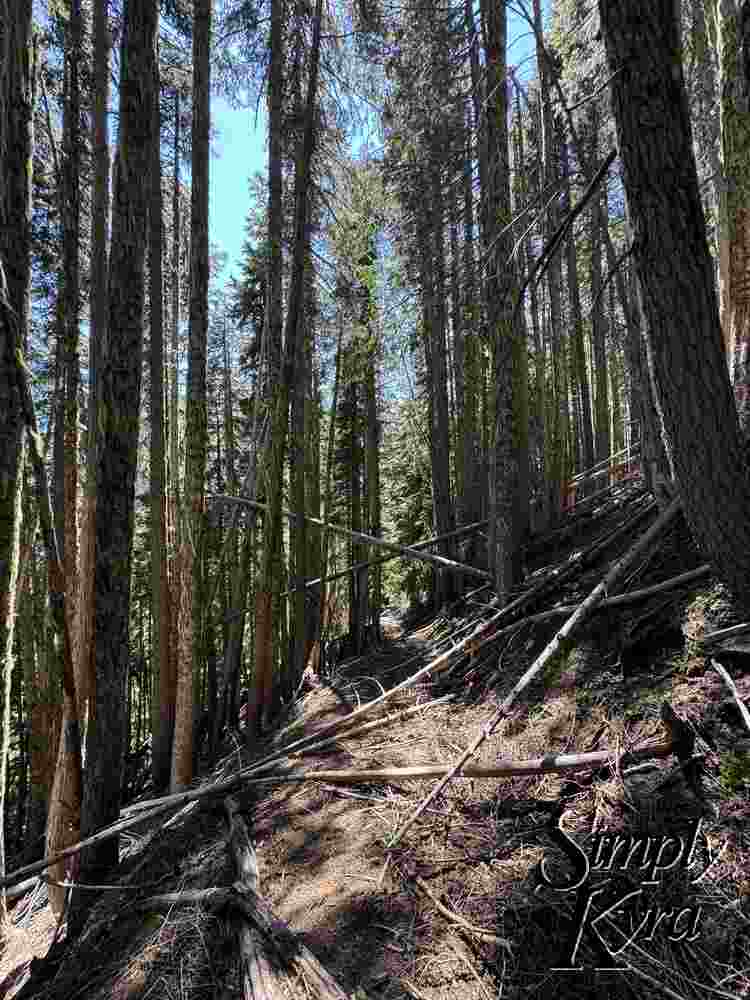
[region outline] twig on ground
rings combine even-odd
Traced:
[[[473,934],[511,951],[511,946],[509,941],[484,928],[476,926],[454,911],[444,905],[421,878],[417,877],[415,881],[418,886],[432,901],[440,913],[452,923],[461,927]]]
[[[477,970],[475,965],[468,957],[465,953],[461,951],[454,945],[452,941],[448,941],[448,945],[459,960],[465,964],[475,979],[481,991],[488,1000],[494,1000],[482,980]]]

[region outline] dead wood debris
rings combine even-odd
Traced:
[[[408,829],[455,775],[462,769],[507,714],[518,696],[542,670],[572,648],[572,637],[597,606],[608,594],[628,568],[652,543],[676,516],[681,508],[680,498],[675,498],[650,527],[622,558],[615,563],[603,579],[594,589],[515,685],[486,725],[481,730],[472,743],[460,756],[452,768],[434,787],[430,793],[394,837],[392,846],[398,843]]]

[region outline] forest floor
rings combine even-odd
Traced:
[[[355,1000],[464,1000],[500,997],[750,997],[750,733],[712,658],[730,670],[741,700],[750,700],[750,636],[746,651],[741,636],[706,647],[705,635],[741,621],[721,586],[709,576],[634,603],[600,610],[589,622],[565,661],[537,678],[473,758],[476,765],[609,748],[613,754],[605,767],[500,778],[454,778],[392,848],[393,838],[433,786],[435,779],[396,778],[340,785],[324,779],[244,785],[232,792],[246,820],[258,854],[259,894]],[[29,927],[26,953],[18,946],[23,927],[14,928],[0,967],[0,995],[47,998],[241,997],[235,924],[204,906],[175,904],[164,913],[138,907],[151,894],[231,886],[234,880],[222,799],[194,802],[168,820],[145,822],[122,836],[121,866],[93,906],[83,935],[20,989],[39,929]],[[559,617],[526,624],[475,651],[452,657],[450,669],[426,676],[397,694],[386,710],[422,707],[407,717],[359,735],[340,734],[331,746],[283,761],[306,770],[373,769],[454,763],[566,619]],[[326,726],[411,676],[497,610],[475,597],[432,619],[389,616],[384,645],[362,658],[339,663],[333,676],[316,681],[295,705],[291,725],[258,748],[252,759]],[[624,524],[644,498],[632,489],[602,502],[532,550],[526,586]],[[701,775],[696,785],[674,757],[625,765],[618,755],[664,733],[660,708],[665,701],[694,728]],[[630,590],[655,585],[701,564],[681,517],[622,585]],[[529,608],[533,613],[579,603],[647,525],[643,521]],[[279,961],[270,949],[277,998],[321,995],[295,963]],[[577,889],[556,828],[559,821],[593,864]],[[252,762],[238,743],[202,780],[206,786]],[[54,924],[46,908],[35,917],[48,935]]]

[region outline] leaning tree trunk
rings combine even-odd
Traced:
[[[674,0],[598,0],[611,80],[610,86],[630,221],[633,231],[633,254],[643,297],[649,363],[669,464],[682,494],[685,512],[697,543],[713,561],[720,576],[744,605],[750,588],[750,483],[740,429],[725,361],[711,256],[708,248],[692,142],[690,119],[681,63]]]

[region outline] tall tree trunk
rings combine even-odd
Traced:
[[[350,444],[348,459],[349,524],[352,531],[363,532],[362,507],[362,484],[363,462],[361,439],[362,416],[360,394],[360,384],[350,369],[344,393],[345,422]],[[362,650],[364,624],[361,592],[366,573],[355,569],[349,576],[348,629],[353,653],[358,656]],[[364,547],[358,540],[352,539],[349,548],[350,565],[356,565],[364,559]],[[351,334],[347,360],[351,368],[358,363]]]
[[[167,516],[170,557],[166,600],[169,610],[167,619],[169,626],[166,656],[162,657],[162,668],[160,672],[158,698],[160,721],[152,751],[152,774],[155,786],[160,789],[169,785],[171,774],[177,680],[178,610],[180,604],[178,555],[182,535],[179,448],[179,413],[178,400],[181,285],[181,246],[180,135],[181,131],[180,92],[177,88],[174,94],[174,122],[172,216],[171,283],[171,339],[169,364],[168,447],[169,494]]]
[[[464,465],[462,474],[463,494],[461,509],[463,513],[464,523],[473,523],[479,519],[481,490],[486,487],[486,480],[481,481],[479,475],[479,462],[480,450],[478,421],[479,403],[478,381],[479,363],[479,349],[477,342],[481,319],[481,298],[477,291],[475,261],[475,231],[472,158],[471,153],[471,128],[467,126],[463,176],[463,254],[464,286],[462,331],[465,331],[463,342],[464,391],[462,401],[464,411],[462,419],[463,442],[461,451]]]
[[[212,0],[197,0],[194,7],[193,44],[193,90],[190,303],[186,409],[185,520],[189,526],[181,565],[183,585],[191,586],[192,650],[187,662],[184,656],[180,659],[176,697],[174,738],[170,787],[173,793],[185,787],[192,781],[194,701],[194,686],[202,668],[204,656],[204,602],[203,528],[206,455],[207,447],[206,362],[208,319],[209,246],[208,237],[209,203],[210,62]]]
[[[305,664],[305,596],[307,545],[306,498],[305,484],[306,474],[305,412],[307,380],[301,377],[301,372],[293,387],[291,411],[290,452],[291,505],[297,516],[292,527],[292,542],[293,571],[291,588],[292,612],[292,641],[291,656],[284,680],[284,697],[290,698],[303,672]]]
[[[450,322],[453,363],[452,375],[454,402],[453,419],[454,460],[457,519],[459,524],[466,524],[466,492],[465,425],[467,418],[465,403],[465,342],[463,308],[460,275],[461,262],[459,247],[459,232],[461,184],[455,182],[450,188],[448,205],[450,242]],[[466,150],[464,120],[460,124],[461,149]],[[465,162],[462,166],[462,180],[466,166]]]
[[[572,350],[573,358],[571,386],[578,411],[579,429],[580,467],[577,471],[587,470],[594,465],[594,447],[591,396],[586,355],[583,321],[577,266],[577,256],[574,238],[572,233],[566,244],[567,281],[570,304],[570,318],[572,330]],[[562,152],[562,159],[565,182],[565,193],[564,202],[566,213],[571,210],[572,202],[569,164],[567,148],[563,143]],[[588,492],[588,486],[584,483],[584,492]]]
[[[370,338],[371,347],[366,361],[365,382],[366,452],[365,461],[367,489],[369,532],[373,537],[381,537],[381,506],[379,436],[377,389],[378,337],[371,323]],[[370,571],[372,581],[371,590],[370,615],[374,642],[380,643],[380,616],[382,605],[381,569],[379,564],[375,564]]]
[[[446,355],[446,290],[443,204],[444,198],[440,169],[440,149],[434,149],[430,177],[432,196],[432,215],[429,234],[432,246],[433,287],[430,329],[430,389],[432,401],[430,438],[432,454],[433,499],[435,511],[435,528],[439,535],[449,534],[456,527],[450,487],[450,434],[448,392],[448,369]],[[454,595],[455,578],[448,573],[438,572],[437,607],[450,601]],[[453,540],[449,539],[440,544],[440,555],[453,559],[454,551]]]
[[[607,356],[605,340],[606,336],[602,294],[602,274],[601,263],[602,241],[601,236],[604,224],[604,216],[601,197],[596,193],[591,205],[591,229],[590,274],[592,304],[591,309],[591,331],[595,394],[594,412],[595,416],[595,462],[601,462],[610,455],[610,412],[608,393],[608,375]],[[598,133],[598,113],[592,105],[592,128],[595,138]],[[594,138],[594,156],[597,143]]]
[[[130,0],[126,8],[121,67],[119,122],[119,150],[116,163],[109,277],[108,329],[118,333],[109,343],[106,359],[100,371],[101,399],[100,423],[102,430],[98,462],[95,585],[95,640],[96,690],[95,709],[88,730],[81,833],[85,837],[116,819],[119,813],[125,736],[126,683],[129,664],[129,627],[131,564],[141,385],[141,363],[144,311],[144,278],[147,237],[149,161],[152,125],[152,90],[154,77],[157,6],[154,0]],[[107,869],[117,863],[119,845],[116,836],[82,851],[82,880],[101,883]],[[74,922],[84,915],[86,902],[79,896]]]
[[[63,675],[63,709],[60,743],[49,806],[46,839],[47,854],[53,854],[79,840],[81,796],[81,759],[79,713],[83,706],[83,696],[73,693],[81,674],[81,662],[78,655],[77,615],[78,579],[78,431],[80,282],[79,277],[80,203],[79,193],[80,155],[80,99],[79,68],[82,32],[80,0],[71,0],[66,42],[67,97],[64,115],[64,152],[62,178],[63,255],[60,323],[60,404],[55,438],[62,443],[61,453],[56,453],[56,473],[62,480],[62,507],[57,539],[65,583],[64,611],[68,646],[61,659]],[[52,910],[59,915],[64,909],[66,889],[50,883],[49,897]],[[61,861],[51,869],[52,880],[64,880],[65,866]],[[76,671],[73,683],[64,677],[66,670]]]
[[[647,319],[648,356],[669,464],[682,496],[686,515],[697,544],[715,564],[718,573],[744,606],[750,586],[750,481],[739,424],[725,362],[711,257],[708,248],[693,150],[689,112],[681,67],[679,39],[672,0],[599,0],[599,10],[611,79],[610,87],[630,220],[634,238],[634,254]]]
[[[309,387],[305,418],[306,436],[309,443],[306,454],[307,474],[307,509],[312,517],[321,519],[321,409],[319,367],[315,359],[315,329],[311,322],[306,345],[306,367],[309,374]],[[322,585],[318,584],[309,589],[306,619],[306,635],[308,644],[306,648],[306,666],[318,672],[320,664],[320,617],[319,613]],[[311,524],[308,528],[308,551],[307,574],[312,579],[322,578],[321,564],[322,556],[322,534],[320,526]],[[314,273],[310,265],[310,279],[314,279]],[[314,295],[314,286],[309,292]]]
[[[547,271],[547,283],[550,311],[550,336],[553,369],[552,398],[550,405],[549,435],[545,438],[545,466],[549,470],[545,477],[549,490],[548,501],[552,518],[556,520],[559,515],[563,483],[567,472],[568,408],[563,354],[562,289],[562,269],[559,254],[554,254]],[[547,205],[543,223],[543,236],[547,242],[556,230],[559,222],[558,198],[552,194],[559,180],[557,131],[555,127],[550,90],[554,73],[543,40],[541,0],[533,0],[537,64],[540,82],[540,104],[542,155],[542,188]]]
[[[273,681],[271,589],[274,567],[281,544],[282,477],[289,421],[289,398],[295,375],[294,368],[297,355],[297,339],[301,334],[301,319],[304,287],[305,255],[308,244],[307,227],[311,164],[314,148],[316,128],[316,109],[322,11],[322,0],[317,0],[313,26],[304,131],[298,150],[295,167],[295,221],[291,283],[284,335],[284,363],[273,401],[269,460],[266,465],[269,492],[261,573],[256,640],[256,675],[253,680],[253,689],[248,707],[248,741],[258,729],[268,723],[273,712]]]
[[[109,179],[110,161],[108,139],[108,123],[110,42],[107,27],[107,0],[93,0],[93,75],[94,85],[91,141],[93,150],[94,172],[91,208],[91,225],[88,404],[87,414],[88,428],[84,507],[82,516],[78,648],[77,692],[81,709],[81,721],[85,724],[90,702],[94,695],[95,672],[93,655],[96,488],[98,453],[98,375],[105,357],[108,303],[107,296],[108,273],[107,264],[107,222],[109,210]]]
[[[464,11],[466,30],[469,43],[473,123],[476,130],[480,197],[478,211],[478,221],[481,268],[480,273],[480,283],[486,266],[491,242],[488,227],[488,201],[484,194],[489,190],[489,156],[488,133],[484,97],[486,93],[486,85],[483,79],[479,56],[480,45],[476,30],[472,0],[465,0]],[[475,372],[477,413],[477,449],[474,479],[476,502],[470,521],[487,518],[489,505],[489,440],[487,414],[486,378],[487,358],[482,337],[475,337],[471,341],[475,351],[476,368]],[[476,293],[472,305],[477,310],[476,323],[477,332],[487,333],[488,319],[483,305],[487,297]],[[478,419],[481,411],[481,425]]]
[[[0,37],[5,57],[0,62],[0,241],[0,480],[3,484],[0,497],[0,878],[5,875],[5,805],[9,744],[13,642],[20,538],[24,459],[26,446],[22,395],[17,374],[18,356],[22,357],[26,347],[30,308],[31,243],[31,172],[28,168],[33,156],[33,120],[35,63],[31,30],[32,0],[0,0]],[[0,892],[0,922],[5,920],[5,894]]]
[[[548,461],[547,446],[549,435],[547,427],[547,355],[539,309],[539,292],[536,283],[532,281],[529,291],[529,315],[531,323],[531,342],[533,346],[534,392],[533,404],[530,408],[530,445],[529,452],[530,496],[534,495],[534,502],[530,510],[530,529],[541,533],[548,526],[550,518],[550,494],[547,473],[552,467]],[[516,86],[516,175],[518,186],[518,202],[514,209],[514,213],[520,210],[529,202],[529,184],[526,178],[526,165],[523,121],[520,102],[521,94],[520,86]],[[522,276],[528,274],[533,258],[531,246],[531,233],[524,219],[520,225],[521,233],[519,243]],[[539,178],[543,176],[543,160],[538,156],[536,165]]]
[[[285,0],[270,0],[270,58],[268,92],[269,134],[268,205],[268,232],[269,250],[267,303],[268,331],[266,383],[258,390],[268,406],[270,418],[273,424],[276,393],[280,391],[282,334],[283,214],[283,178],[282,165],[283,143],[284,39],[284,18]],[[272,613],[272,593],[275,575],[277,582],[281,578],[279,572],[281,521],[273,521],[270,508],[264,516],[262,563],[255,600],[255,652],[254,675],[247,710],[246,736],[249,746],[261,723],[264,698],[272,683],[274,648],[274,623]],[[265,463],[267,503],[271,504],[271,493],[278,485],[271,480],[279,458],[274,453],[273,426]]]
[[[63,178],[65,206],[64,247],[64,347],[63,353],[64,375],[64,531],[61,542],[66,581],[66,613],[73,643],[74,662],[78,665],[77,607],[78,599],[78,402],[80,379],[79,351],[80,279],[79,273],[80,203],[79,181],[81,144],[80,127],[81,108],[80,103],[79,64],[82,55],[81,48],[82,29],[80,0],[71,0],[67,50],[68,72],[68,95]]]
[[[510,217],[510,190],[507,123],[508,97],[506,70],[507,14],[505,7],[481,0],[488,93],[486,117],[491,167],[487,191],[489,240],[492,250],[489,258],[486,286],[486,312],[493,340],[494,382],[494,433],[490,467],[490,510],[489,514],[490,560],[499,599],[505,603],[520,580],[522,568],[522,548],[528,526],[528,482],[527,357],[526,346],[513,316],[517,293],[510,257],[512,238],[507,228]]]
[[[163,199],[162,195],[160,89],[157,60],[157,74],[153,94],[153,130],[150,154],[149,271],[150,337],[150,555],[152,633],[151,654],[151,690],[152,772],[156,789],[165,789],[169,783],[169,753],[173,720],[173,706],[168,698],[165,705],[161,700],[162,688],[169,690],[173,685],[164,682],[162,675],[170,672],[169,629],[169,604],[166,541],[166,505],[164,387],[163,229]]]
[[[336,435],[336,424],[342,378],[342,347],[344,324],[340,314],[335,353],[335,368],[326,453],[326,478],[323,499],[323,508],[322,519],[326,524],[330,523],[330,514],[332,505],[333,471]],[[322,582],[320,596],[319,621],[320,662],[323,663],[323,644],[327,634],[331,616],[332,596],[326,584]],[[323,527],[321,541],[320,576],[324,580],[328,575],[330,532]]]

